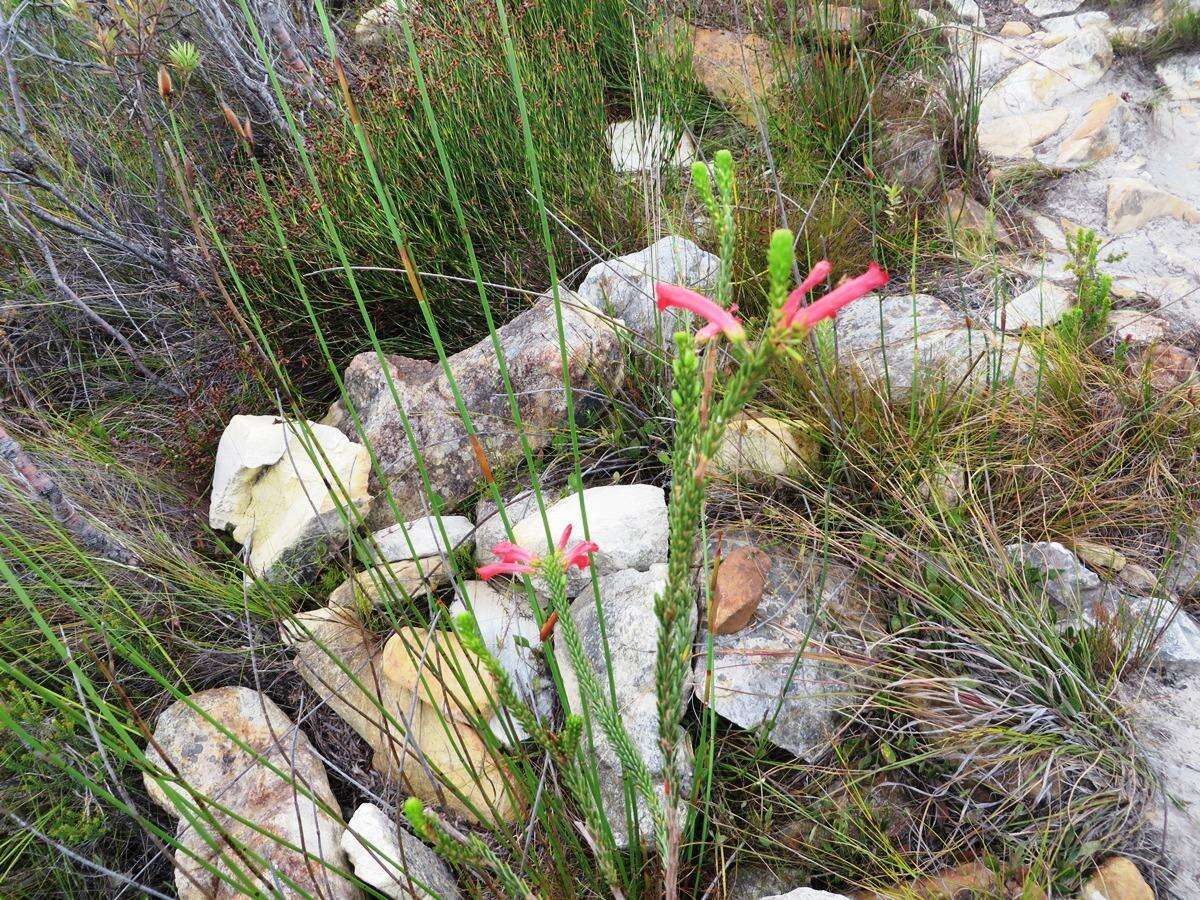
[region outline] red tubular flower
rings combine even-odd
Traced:
[[[832,264],[827,260],[820,260],[812,269],[800,285],[788,295],[781,309],[781,318],[785,323],[794,316],[805,296],[816,286],[827,278],[832,270]]]
[[[724,308],[711,299],[698,293],[677,285],[661,283],[656,285],[657,306],[660,311],[670,308],[678,308],[686,310],[704,318],[708,323],[696,337],[709,338],[719,332],[724,334],[730,341],[739,342],[745,339],[745,331],[740,321],[733,315],[732,311]]]
[[[508,541],[501,541],[493,546],[492,553],[503,562],[529,564],[534,563],[534,554]]]
[[[477,568],[477,574],[482,580],[487,581],[500,575],[517,575],[530,574],[536,571],[536,567],[530,564],[513,561],[503,561],[485,565]]]
[[[589,554],[596,552],[600,549],[594,541],[583,541],[564,552],[564,562],[566,569],[575,566],[582,570],[587,569],[590,564]]]
[[[570,538],[573,528],[572,523],[567,523],[557,545],[557,549],[561,552],[565,548]]]
[[[842,307],[887,283],[889,276],[880,266],[872,262],[865,273],[843,283],[819,300],[805,307],[793,309],[791,314],[783,317],[782,322],[784,328],[798,327],[809,328],[821,320],[835,316]],[[811,280],[811,274],[804,284]]]

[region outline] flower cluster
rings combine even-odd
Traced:
[[[501,541],[493,546],[492,552],[500,561],[482,566],[477,569],[478,576],[485,581],[500,575],[517,575],[532,574],[545,564],[546,558],[539,557],[509,541]],[[572,531],[572,525],[568,524],[564,530],[554,550],[554,555],[560,559],[564,571],[574,566],[584,571],[590,564],[590,554],[598,551],[598,545],[592,541],[582,541],[567,549]]]
[[[800,305],[810,291],[829,276],[833,265],[825,259],[816,264],[799,286],[788,295],[780,310],[779,327],[785,332],[795,328],[808,329],[820,321],[835,316],[839,310],[849,303],[882,286],[888,281],[889,275],[875,263],[871,263],[866,272],[839,285],[819,300],[807,306]],[[721,334],[734,343],[745,341],[746,335],[742,322],[734,315],[737,309],[736,304],[728,310],[712,299],[678,285],[660,284],[656,286],[657,306],[660,311],[670,308],[684,309],[704,318],[708,323],[696,332],[697,342],[703,342]]]

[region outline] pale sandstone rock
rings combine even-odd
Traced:
[[[554,690],[538,648],[541,643],[538,625],[530,610],[528,597],[522,593],[502,591],[483,581],[465,581],[463,587],[467,600],[486,647],[511,677],[517,693],[539,718],[548,721],[554,710]],[[517,740],[524,740],[527,736],[519,722],[498,709],[488,724],[497,741],[509,743],[510,729]],[[457,598],[450,606],[450,615],[457,616],[468,611],[468,604]]]
[[[361,16],[354,29],[354,38],[356,43],[363,47],[378,47],[385,44],[389,36],[399,34],[401,30],[401,18],[406,12],[397,0],[384,0],[386,1],[369,10]]]
[[[612,166],[615,172],[625,174],[655,171],[664,166],[678,168],[690,165],[695,159],[695,148],[691,138],[681,126],[669,128],[658,118],[648,121],[624,121],[609,125],[607,132]]]
[[[429,557],[422,559],[383,564],[366,569],[349,577],[330,593],[328,604],[333,607],[359,607],[380,606],[389,602],[402,603],[405,599],[419,597],[449,582],[449,574],[441,557]]]
[[[1011,300],[1004,306],[999,316],[998,324],[1008,331],[1019,331],[1025,328],[1047,327],[1056,324],[1072,307],[1073,296],[1062,287],[1046,282],[1041,282]]]
[[[377,549],[379,561],[399,562],[451,554],[462,548],[469,548],[474,530],[474,526],[469,519],[461,516],[429,516],[403,523],[398,523],[375,532],[371,537]]]
[[[606,664],[606,643],[600,629],[596,601],[590,588],[574,600],[570,612],[580,635],[585,656],[606,686],[609,671],[614,683],[616,704],[630,739],[641,756],[661,797],[665,759],[659,740],[655,680],[657,637],[657,621],[654,611],[654,596],[665,589],[667,570],[665,565],[655,565],[647,572],[627,570],[604,576],[599,580],[600,604],[603,610],[610,668]],[[630,841],[620,763],[608,739],[595,728],[593,760],[599,780],[602,805],[618,846],[627,846]],[[567,704],[572,711],[580,713],[582,700],[577,676],[563,641],[556,641],[554,651],[559,665]],[[644,841],[653,831],[648,810],[642,802],[637,803],[636,829]],[[684,790],[690,789],[692,767],[690,742],[685,732],[679,763],[686,771]],[[690,603],[691,629],[695,629],[695,607]],[[689,682],[682,695],[686,704],[692,690]]]
[[[1064,38],[1083,28],[1094,26],[1099,27],[1107,32],[1111,27],[1111,19],[1107,13],[1100,11],[1086,11],[1078,13],[1042,19],[1041,27],[1047,34]]]
[[[1133,344],[1147,344],[1163,340],[1169,327],[1165,319],[1140,310],[1114,310],[1109,315],[1109,328],[1115,340]]]
[[[1081,4],[1083,0],[1026,0],[1023,7],[1031,14],[1040,17],[1055,16],[1074,12]]]
[[[979,112],[981,122],[1000,116],[1029,112],[1049,107],[1068,95],[1096,84],[1108,70],[1114,58],[1111,43],[1102,29],[1092,26],[1074,33],[1061,43],[1042,52],[1037,58],[1021,64],[988,91],[981,100]]]
[[[1109,183],[1107,197],[1107,218],[1109,230],[1115,235],[1128,233],[1157,218],[1168,217],[1194,224],[1200,224],[1200,211],[1181,197],[1157,187],[1145,180],[1136,178],[1114,178]]]
[[[144,781],[151,799],[179,820],[175,836],[196,858],[182,851],[177,853],[175,882],[180,900],[232,900],[245,895],[204,867],[204,863],[238,882],[243,878],[265,896],[277,894],[276,885],[290,882],[299,889],[287,896],[305,894],[339,900],[358,898],[360,893],[331,868],[345,868],[347,862],[339,844],[344,828],[324,767],[307,738],[269,698],[252,689],[234,686],[207,690],[175,702],[157,718],[153,743],[146,749],[147,760],[163,774],[160,778],[145,772]],[[262,881],[235,853],[227,839],[263,858],[274,876]],[[175,774],[206,800],[203,807],[215,816],[217,827],[201,818],[197,827],[188,820],[199,815],[196,799],[175,780]],[[291,849],[288,845],[306,848],[307,853]]]
[[[710,461],[710,469],[715,475],[750,480],[764,480],[801,474],[819,458],[819,446],[803,425],[747,411],[732,418],[729,422],[721,443]]]
[[[1101,864],[1096,872],[1090,877],[1081,890],[1080,900],[1155,900],[1155,894],[1143,878],[1134,863],[1123,857],[1110,857]]]
[[[488,496],[478,500],[475,513],[476,527],[475,539],[476,547],[475,552],[476,562],[482,565],[494,561],[492,549],[499,541],[507,539],[504,521],[495,504]],[[504,513],[513,527],[532,515],[540,515],[537,499],[531,491],[523,491],[510,498],[502,498],[504,505]],[[543,491],[542,501],[544,505],[549,506],[557,499],[557,495],[548,495]]]
[[[285,423],[278,417],[238,415],[231,418],[218,444],[208,520],[214,529],[232,527],[234,540],[249,545],[249,571],[269,581],[310,578],[333,551],[346,542],[355,514],[352,507],[363,507],[369,500],[370,457],[366,447],[352,442],[338,430],[315,423]]]
[[[763,106],[771,90],[781,75],[781,71],[773,55],[770,41],[755,34],[741,34],[723,29],[690,27],[693,68],[697,78],[712,95],[725,104],[746,124],[753,125],[764,112]]]
[[[1036,146],[1058,131],[1066,121],[1068,113],[1066,109],[1052,109],[1047,111],[1002,116],[980,123],[978,130],[979,147],[994,156],[1005,158],[1032,158]]]
[[[713,636],[713,668],[710,692],[707,658],[708,632],[706,621],[701,623],[693,674],[697,698],[725,719],[747,730],[762,729],[768,741],[803,759],[813,761],[827,745],[839,699],[845,690],[846,670],[830,663],[823,653],[825,632],[813,619],[853,605],[856,588],[850,570],[805,553],[803,546],[773,541],[767,535],[748,530],[723,533],[720,546],[725,554],[746,546],[758,546],[771,560],[757,614],[749,625],[733,633]]]
[[[667,509],[663,489],[653,484],[599,486],[585,489],[581,497],[587,512],[587,537],[600,545],[592,560],[598,574],[606,575],[629,569],[644,572],[667,560]],[[546,512],[552,541],[557,542],[568,524],[572,529],[571,544],[585,539],[579,493],[573,493],[548,508]],[[545,527],[541,515],[536,512],[514,527],[513,534],[517,545],[539,556],[548,551]],[[591,581],[590,573],[572,568],[568,574],[568,591],[573,595]],[[540,577],[534,577],[534,584],[542,593],[546,589]]]
[[[443,710],[424,703],[410,685],[393,682],[374,637],[365,630],[353,607],[332,608],[299,614],[281,628],[282,638],[296,650],[296,669],[324,701],[365,740],[373,751],[372,767],[398,782],[408,792],[475,821],[508,822],[520,813],[514,787],[501,762],[491,754],[476,729]]]
[[[652,346],[658,328],[664,345],[672,341],[674,332],[684,327],[686,315],[675,310],[657,311],[654,289],[657,283],[677,284],[707,295],[714,292],[720,263],[718,257],[703,250],[690,240],[676,236],[667,236],[638,252],[593,265],[578,290],[579,295],[600,309],[621,320],[629,331]]]
[[[484,481],[483,460],[496,473],[523,460],[522,434],[534,452],[546,447],[566,424],[566,404],[554,296],[545,294],[536,304],[497,330],[524,427],[517,429],[490,336],[447,360],[477,432],[477,445],[461,423],[446,375],[440,368],[394,356],[385,360],[396,381],[399,402],[403,404],[433,490],[442,496],[447,512],[471,496]],[[388,483],[401,519],[415,518],[427,514],[425,492],[392,390],[380,385],[381,368],[376,354],[361,354],[346,369],[347,392],[365,400],[359,405],[366,439],[371,441],[381,466],[371,477],[377,495],[383,479]],[[618,386],[623,380],[623,351],[610,319],[585,300],[568,290],[560,290],[563,331],[577,414],[597,403],[588,396],[602,394],[601,386]],[[372,527],[380,528],[396,522],[391,506],[377,498],[371,516]]]
[[[1080,560],[1092,568],[1102,568],[1115,572],[1119,572],[1127,566],[1127,558],[1114,548],[1093,541],[1081,540],[1073,542],[1072,548]]]
[[[1032,33],[1033,29],[1028,23],[1017,20],[1010,20],[1003,25],[1000,31],[1000,35],[1004,37],[1011,37],[1016,38],[1028,36]]]
[[[1169,685],[1152,678],[1133,683],[1134,697],[1132,719],[1138,742],[1162,782],[1162,791],[1156,791],[1154,807],[1147,812],[1146,823],[1157,834],[1163,831],[1164,847],[1172,872],[1164,887],[1172,896],[1183,898],[1200,896],[1200,776],[1196,764],[1196,748],[1200,746],[1200,675],[1194,674]]]
[[[895,398],[907,395],[919,384],[928,391],[940,387],[973,390],[994,384],[1012,382],[1021,390],[1031,386],[1037,368],[1031,353],[1023,352],[1020,338],[999,334],[980,322],[975,322],[931,295],[868,297],[847,306],[837,318],[839,365]]]
[[[461,893],[448,867],[435,852],[406,830],[400,829],[375,804],[367,803],[358,807],[348,824],[341,843],[357,878],[393,900],[459,900]]]
[[[1120,143],[1122,128],[1128,116],[1128,106],[1118,94],[1111,94],[1094,101],[1080,124],[1066,139],[1060,149],[1056,162],[1059,167],[1074,167],[1106,158],[1116,151]]]
[[[459,721],[470,723],[490,717],[496,697],[496,681],[477,657],[466,649],[452,631],[430,630],[411,626],[403,626],[389,638],[383,649],[381,664],[384,677],[389,684],[402,693],[415,692],[420,701]]]
[[[1189,100],[1200,99],[1200,52],[1175,56],[1159,64],[1154,70],[1166,87],[1170,98],[1177,100]]]
[[[850,900],[845,895],[833,893],[807,887],[799,887],[787,893],[762,897],[761,900]]]

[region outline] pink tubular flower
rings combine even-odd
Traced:
[[[485,565],[477,568],[477,574],[482,580],[487,581],[500,575],[520,575],[534,573],[536,569],[535,565],[513,561],[502,561]]]
[[[590,564],[589,554],[596,552],[600,549],[594,541],[582,541],[564,552],[564,564],[566,568],[577,566],[581,571],[587,569]]]
[[[543,564],[543,559],[509,541],[501,541],[493,546],[492,551],[499,561],[479,567],[476,571],[478,576],[485,581],[501,575],[521,575],[535,573]],[[572,533],[572,524],[567,524],[554,550],[562,559],[562,564],[565,570],[575,566],[582,570],[587,568],[590,563],[589,554],[597,552],[599,548],[595,542],[585,541],[566,549]]]
[[[788,322],[796,313],[805,296],[817,285],[826,279],[832,271],[832,264],[827,260],[820,260],[812,269],[800,285],[788,295],[781,309],[781,317],[784,322]]]
[[[887,283],[890,276],[879,266],[872,261],[866,272],[839,285],[819,300],[805,307],[798,307],[798,302],[789,312],[785,304],[785,313],[782,317],[782,324],[784,328],[798,327],[809,328],[821,320],[835,316],[842,307]],[[811,273],[803,284],[789,297],[788,304],[797,293],[803,296],[802,290],[814,280]],[[819,263],[814,269],[814,273],[821,267]]]
[[[492,553],[503,562],[510,563],[532,564],[535,556],[530,552],[506,540],[499,542],[493,546]]]
[[[656,285],[657,306],[660,311],[670,308],[681,308],[707,319],[708,325],[701,329],[697,337],[709,338],[720,332],[732,341],[739,342],[745,339],[745,331],[740,321],[734,316],[732,311],[724,308],[711,299],[681,286],[662,283]]]

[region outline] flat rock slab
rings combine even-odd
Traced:
[[[1183,898],[1200,896],[1200,772],[1196,764],[1196,748],[1200,746],[1200,675],[1194,675],[1175,684],[1166,684],[1151,678],[1137,685],[1133,713],[1135,732],[1153,767],[1162,781],[1163,793],[1159,794],[1154,808],[1147,812],[1146,821],[1156,829],[1165,826],[1164,843],[1175,876],[1168,886],[1174,896]]]
[[[657,171],[664,167],[679,168],[690,165],[696,159],[694,143],[681,124],[670,128],[657,118],[649,121],[624,121],[609,125],[607,132],[612,167],[618,174],[633,174]]]
[[[725,532],[720,542],[723,554],[743,547],[758,546],[771,560],[761,601],[749,625],[733,634],[714,635],[711,702],[709,698],[707,663],[708,629],[703,624],[698,637],[694,677],[697,699],[712,706],[720,716],[747,730],[764,728],[769,741],[805,760],[813,760],[826,748],[833,715],[845,690],[846,670],[830,662],[824,643],[825,631],[818,619],[823,607],[828,613],[847,605],[855,588],[850,570],[807,555],[801,546],[774,542],[768,536],[750,531]]]
[[[1031,353],[1022,353],[1019,339],[1012,336],[1003,337],[932,296],[921,294],[882,298],[868,296],[847,306],[837,317],[838,363],[894,398],[908,395],[918,384],[923,391],[964,389],[973,390],[999,383],[1013,383],[1023,388],[1031,384],[1037,370]]]
[[[378,551],[379,561],[405,561],[453,553],[461,548],[469,549],[474,531],[474,526],[470,520],[462,516],[430,516],[390,526],[373,533],[372,539]]]
[[[340,845],[344,828],[324,767],[307,738],[269,698],[250,688],[226,687],[207,690],[175,702],[160,715],[146,757],[163,775],[156,777],[147,772],[143,778],[150,798],[178,819],[177,837],[197,858],[183,852],[176,853],[176,887],[181,900],[241,897],[251,893],[276,894],[276,885],[286,885],[290,892],[346,900],[359,897],[359,892],[331,868],[346,870],[346,859]],[[198,813],[197,801],[173,778],[175,774],[202,798],[218,825],[202,820],[206,835],[188,821]],[[253,872],[226,841],[229,837],[266,863]],[[205,868],[202,862],[216,869],[223,878]],[[254,890],[239,889],[239,885],[254,885]]]
[[[538,717],[548,721],[554,710],[554,692],[541,655],[537,650],[540,645],[540,629],[529,606],[529,599],[524,593],[502,591],[483,581],[465,581],[463,588],[486,647],[511,677],[518,694]],[[527,736],[519,722],[500,709],[489,723],[492,733],[500,742],[509,743],[512,737],[523,741]],[[467,611],[467,603],[457,598],[450,606],[450,615],[455,616]]]

